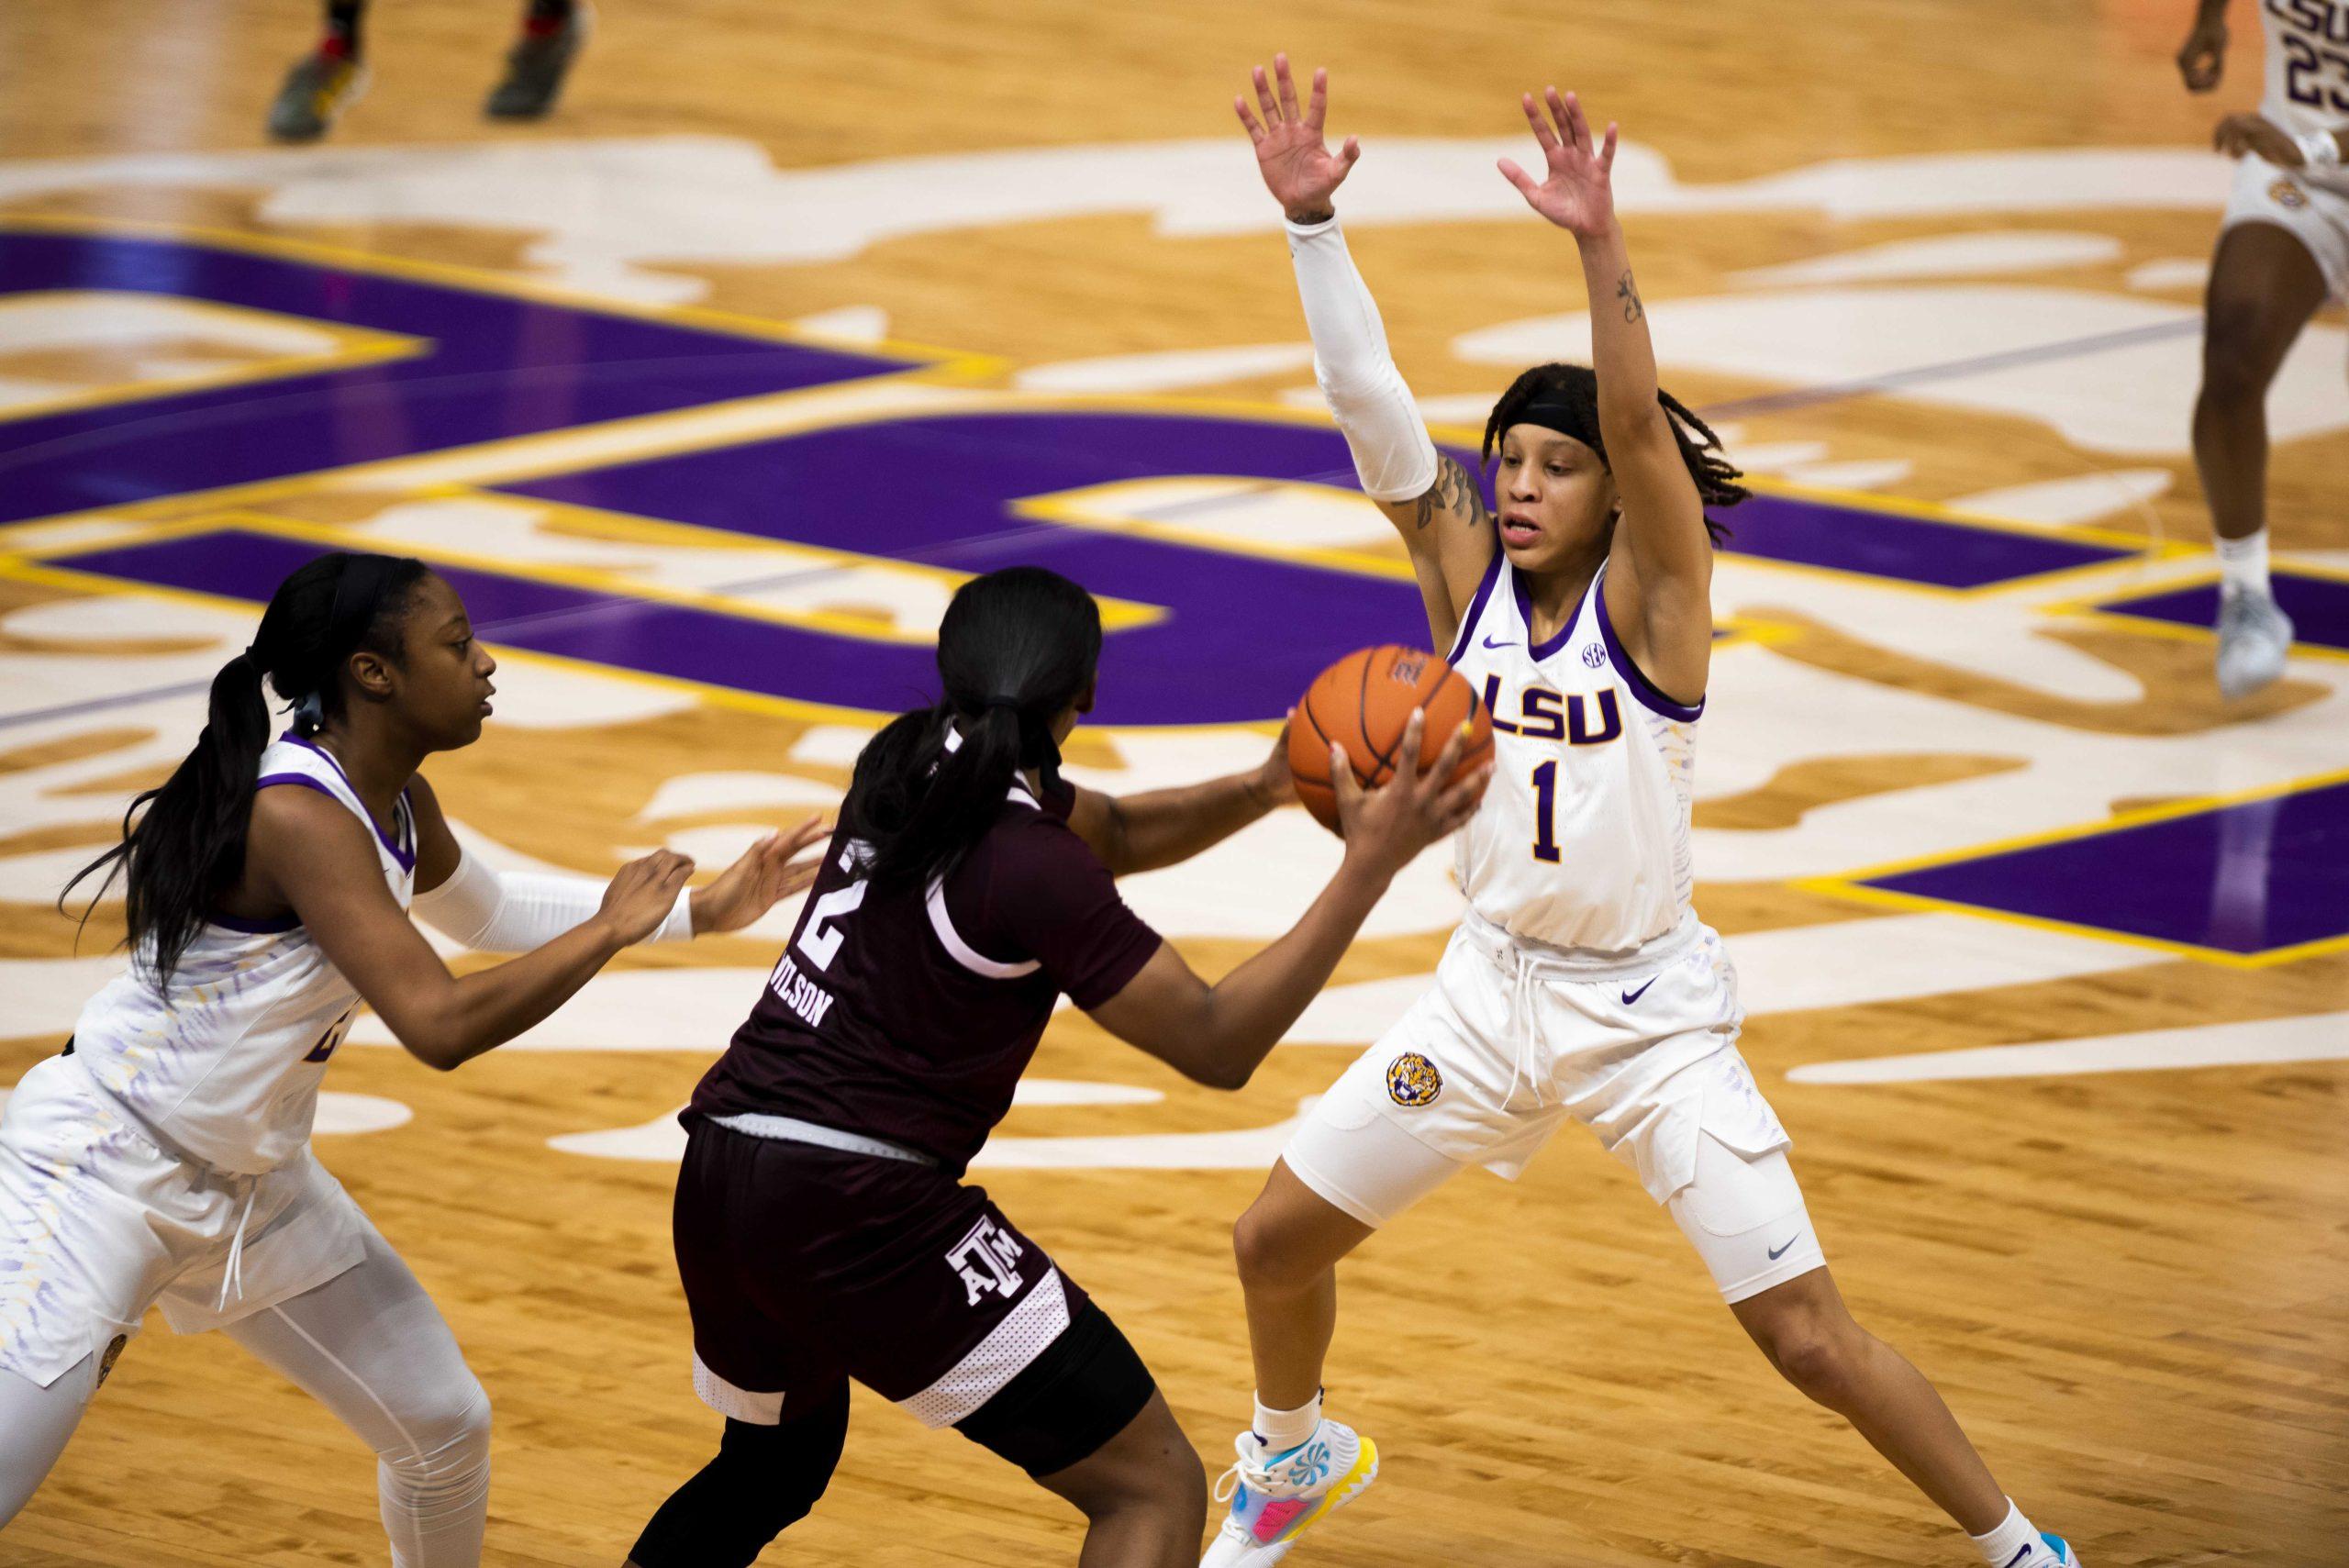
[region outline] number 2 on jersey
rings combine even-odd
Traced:
[[[823,895],[816,902],[805,930],[801,933],[796,945],[818,971],[826,970],[846,938],[837,922],[862,906],[869,884],[862,879]]]
[[[1532,771],[1531,782],[1535,796],[1535,814],[1536,830],[1532,849],[1533,859],[1545,863],[1558,863],[1562,857],[1556,839],[1554,822],[1558,762],[1554,759],[1542,763]]]

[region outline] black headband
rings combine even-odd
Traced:
[[[1596,450],[1604,450],[1595,409],[1551,398],[1538,398],[1511,417],[1511,424],[1530,424],[1551,429],[1575,439]]]

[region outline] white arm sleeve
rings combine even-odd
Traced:
[[[1336,217],[1317,225],[1286,224],[1288,244],[1314,351],[1317,380],[1349,444],[1364,490],[1376,500],[1391,503],[1415,499],[1434,485],[1439,467],[1438,455],[1410,393],[1392,360],[1377,308],[1353,262]]]
[[[448,938],[475,951],[514,952],[531,951],[586,921],[599,910],[605,886],[590,878],[495,872],[477,857],[462,852],[453,873],[441,885],[414,897],[411,912]],[[672,912],[648,940],[655,942],[691,940],[690,890],[681,893]]]

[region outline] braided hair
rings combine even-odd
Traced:
[[[1607,462],[1598,403],[1598,379],[1590,367],[1553,361],[1523,371],[1498,400],[1486,424],[1481,454],[1488,464],[1508,428],[1521,423],[1536,423],[1576,439]],[[1752,492],[1737,482],[1742,473],[1726,459],[1718,437],[1706,423],[1666,391],[1656,394],[1704,508],[1731,507],[1749,498]],[[1707,514],[1705,523],[1710,539],[1718,546],[1731,531]]]

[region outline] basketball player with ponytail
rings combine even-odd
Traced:
[[[1099,1568],[1189,1568],[1206,1520],[1205,1475],[1143,1363],[1107,1314],[963,1173],[1002,1117],[1062,994],[1106,1029],[1209,1087],[1240,1087],[1319,990],[1396,872],[1472,812],[1484,771],[1457,777],[1458,737],[1423,776],[1411,762],[1369,795],[1338,768],[1346,852],[1337,873],[1292,930],[1210,986],[1124,905],[1112,878],[1186,860],[1292,797],[1285,737],[1260,769],[1201,784],[1115,799],[1071,785],[1059,773],[1060,748],[1094,701],[1102,632],[1097,605],[1074,582],[1021,566],[978,577],[957,590],[939,630],[940,701],[897,717],[865,747],[802,917],[755,1008],[694,1094],[674,1209],[675,1247],[693,1325],[695,1388],[727,1420],[718,1453],[661,1507],[631,1551],[637,1568],[743,1568],[822,1495],[842,1451],[852,1377],[931,1427],[951,1426],[1022,1469],[1087,1516],[1081,1562]],[[1414,717],[1399,752],[1416,760],[1423,720]]]
[[[151,1305],[181,1333],[217,1328],[330,1408],[378,1453],[379,1502],[394,1568],[473,1568],[481,1555],[488,1483],[488,1405],[446,1324],[410,1271],[308,1148],[317,1095],[329,1062],[362,1001],[428,1065],[451,1070],[541,1021],[626,946],[746,926],[810,874],[791,856],[820,835],[818,824],[761,842],[706,889],[685,891],[692,862],[665,851],[628,863],[612,880],[498,874],[462,851],[418,766],[480,737],[496,669],[449,584],[415,560],[337,552],[305,564],[279,585],[250,645],[215,676],[205,730],[168,781],[133,802],[122,842],[76,877],[124,883],[131,962],[82,1011],[65,1051],[29,1071],[0,1116],[0,1527],[21,1510],[60,1455],[87,1404]],[[523,956],[459,979],[408,920],[414,913],[462,944]],[[292,728],[273,740],[264,684],[293,708]]]
[[[1842,1415],[1971,1536],[1993,1568],[2058,1568],[2076,1561],[2064,1541],[2037,1531],[1999,1489],[1932,1385],[1902,1357],[1856,1326],[1838,1296],[1787,1156],[1788,1140],[1734,1046],[1742,1019],[1729,956],[1692,908],[1691,773],[1711,648],[1711,508],[1746,497],[1709,428],[1659,387],[1644,309],[1611,199],[1615,127],[1595,140],[1573,95],[1521,103],[1547,164],[1539,177],[1503,159],[1499,169],[1539,215],[1575,237],[1591,308],[1592,365],[1539,365],[1520,375],[1494,408],[1484,439],[1500,513],[1488,512],[1480,478],[1435,449],[1388,351],[1377,311],[1348,255],[1330,199],[1361,151],[1353,138],[1333,155],[1324,143],[1325,75],[1301,108],[1286,59],[1275,58],[1276,84],[1254,72],[1256,111],[1236,100],[1268,188],[1282,206],[1320,382],[1369,493],[1406,540],[1435,639],[1489,708],[1497,751],[1492,784],[1458,843],[1458,874],[1471,908],[1440,963],[1434,985],[1312,1110],[1234,1234],[1257,1377],[1253,1420],[1238,1440],[1230,1512],[1205,1559],[1206,1568],[1263,1568],[1376,1476],[1375,1445],[1322,1413],[1322,1368],[1335,1323],[1337,1262],[1466,1164],[1514,1176],[1567,1118],[1589,1127],[1671,1214],[1703,1259],[1730,1307],[1775,1367],[1807,1396]]]

